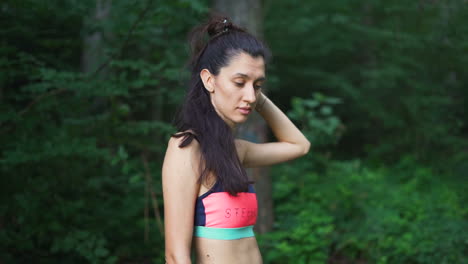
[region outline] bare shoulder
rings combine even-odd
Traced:
[[[175,180],[178,181],[195,183],[198,178],[200,173],[199,166],[201,154],[200,151],[200,146],[197,140],[193,140],[184,146],[183,145],[185,137],[173,137],[171,136],[168,142],[163,164],[162,171],[163,182],[171,182]]]
[[[168,158],[176,158],[181,161],[189,161],[200,157],[200,146],[198,140],[193,140],[188,144],[184,146],[182,145],[186,137],[183,136],[179,137],[175,137],[171,136],[168,142],[166,151],[165,160]],[[179,133],[184,133],[183,131]]]

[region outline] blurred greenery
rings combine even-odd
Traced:
[[[268,95],[297,124],[312,143],[312,151],[303,158],[276,166],[273,175],[275,222],[274,231],[257,236],[266,263],[468,263],[468,197],[466,193],[468,168],[468,76],[465,69],[468,64],[468,6],[464,0],[414,1],[294,1],[264,0],[265,37],[274,55],[268,74]],[[0,138],[2,147],[0,157],[0,263],[164,263],[164,244],[162,228],[161,166],[169,134],[175,130],[170,123],[184,93],[187,74],[183,67],[188,55],[186,32],[208,15],[211,2],[206,0],[112,1],[107,15],[96,12],[96,0],[22,1],[5,0],[0,5]],[[85,56],[89,51],[94,62],[84,67]],[[88,40],[99,35],[93,47]]]

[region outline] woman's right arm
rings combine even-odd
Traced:
[[[197,183],[199,172],[199,160],[200,154],[199,143],[195,140],[183,148],[179,148],[178,146],[183,138],[177,138],[171,137],[168,144],[162,169],[162,181],[164,204],[165,244],[166,263],[171,264],[191,263],[190,255],[194,221],[194,208],[200,185]]]

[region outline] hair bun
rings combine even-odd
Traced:
[[[203,51],[211,40],[225,34],[222,33],[234,32],[246,32],[246,30],[232,23],[232,21],[224,14],[215,14],[210,17],[207,21],[193,28],[188,35],[188,40],[191,50],[191,58],[188,64],[193,67],[197,59],[203,52]]]
[[[220,34],[227,31],[231,29],[233,29],[233,25],[231,21],[226,17],[215,17],[209,22],[208,26],[207,31],[210,37]]]

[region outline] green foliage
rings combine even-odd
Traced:
[[[340,263],[356,263],[360,262],[373,263],[467,263],[468,237],[465,231],[468,227],[467,217],[468,213],[463,202],[463,190],[456,191],[441,180],[442,176],[427,168],[405,162],[394,168],[371,168],[361,165],[360,161],[338,162],[330,162],[326,171],[321,174],[310,172],[313,168],[305,159],[278,166],[273,176],[276,180],[274,191],[275,214],[277,219],[274,232],[260,236],[267,263],[285,263],[293,258],[298,263]]]
[[[278,1],[272,0],[266,6],[265,34],[275,55],[272,73],[280,81],[271,83],[271,88],[278,102],[288,105],[292,97],[308,97],[312,91],[339,98],[344,102],[337,106],[335,113],[343,120],[346,130],[338,145],[338,155],[350,160],[358,156],[374,158],[376,162],[397,162],[402,153],[408,153],[427,164],[445,167],[446,161],[439,162],[441,156],[454,156],[466,152],[468,141],[467,135],[468,75],[464,74],[468,59],[467,45],[468,27],[466,21],[467,5],[463,0],[423,1],[404,2],[400,1]],[[465,154],[456,165],[465,164],[468,158]]]
[[[292,97],[292,109],[288,112],[288,116],[292,119],[297,121],[301,124],[307,138],[312,142],[314,142],[314,148],[323,149],[335,145],[339,139],[341,131],[339,131],[344,129],[340,119],[334,113],[334,106],[341,103],[341,99],[326,96],[320,93],[314,93],[312,98],[306,98]]]
[[[5,263],[123,263],[129,261],[160,263],[164,256],[164,241],[161,227],[162,203],[160,184],[161,164],[169,134],[174,131],[170,121],[183,93],[183,64],[187,58],[185,34],[206,15],[208,3],[204,1],[150,1],[109,1],[109,9],[96,15],[96,1],[52,1],[45,4],[40,1],[9,1],[2,3],[1,20],[0,66],[3,70],[0,74],[0,129],[2,150],[0,156],[1,192],[0,221],[0,259]],[[154,192],[155,200],[150,198],[150,192]]]
[[[466,232],[468,215],[464,205],[468,202],[464,189],[467,175],[468,111],[467,75],[463,73],[468,62],[467,44],[468,28],[466,21],[467,5],[462,1],[417,1],[413,2],[391,1],[274,1],[266,5],[265,35],[274,53],[274,63],[270,69],[275,81],[269,84],[276,102],[290,106],[289,116],[295,120],[312,143],[312,154],[293,163],[282,165],[275,169],[274,202],[277,221],[274,232],[263,236],[262,245],[268,263],[287,263],[292,259],[308,263],[466,263],[468,249]],[[317,235],[318,226],[312,224],[306,229],[301,223],[301,215],[310,213],[310,219],[328,219],[321,224],[331,227],[331,233],[326,236]],[[327,103],[316,100],[321,93],[340,100],[340,104],[328,104],[329,108],[321,110]],[[293,236],[298,228],[313,241],[309,243]],[[364,165],[357,162],[339,162],[336,158],[344,160],[365,160]],[[305,193],[306,197],[299,201],[297,196]],[[280,245],[285,239],[290,247]]]
[[[260,236],[260,243],[264,253],[266,263],[286,263],[292,259],[298,263],[468,263],[468,237],[464,231],[468,226],[468,210],[464,207],[467,197],[462,186],[454,186],[446,172],[437,172],[425,166],[419,165],[415,157],[407,154],[394,166],[376,166],[362,165],[360,161],[336,161],[326,154],[339,138],[343,130],[340,118],[334,114],[334,107],[339,105],[341,100],[316,93],[310,98],[292,97],[292,108],[288,113],[290,117],[298,122],[303,132],[315,146],[313,152],[304,158],[278,166],[273,172],[274,184],[274,198],[276,221],[274,231]]]
[[[316,179],[318,175],[310,172],[306,177],[292,181],[281,178],[276,178],[282,184],[274,184],[274,190],[275,212],[276,218],[275,231],[259,236],[259,242],[263,249],[265,263],[289,263],[292,259],[296,263],[326,263],[329,253],[329,248],[331,236],[335,227],[332,218],[321,201],[320,194],[316,193],[310,193],[307,184],[306,179]],[[297,173],[304,173],[304,168],[290,166],[286,169],[281,169],[282,172],[290,175]]]
[[[77,231],[68,235],[62,239],[55,240],[50,252],[55,254],[59,253],[70,254],[77,253],[77,255],[82,256],[89,263],[116,263],[117,257],[109,257],[109,251],[106,247],[107,241],[101,237],[97,237],[89,232],[83,231]]]
[[[468,166],[468,124],[468,75],[464,74],[468,59],[468,40],[467,5],[463,0],[423,1],[273,1],[265,1],[265,35],[275,59],[268,76],[273,101],[284,107],[312,142],[312,153],[302,159],[279,166],[274,172],[275,231],[258,237],[266,263],[387,263],[467,263],[468,197],[464,191]],[[170,122],[184,92],[183,80],[187,78],[183,68],[187,55],[185,35],[190,28],[206,17],[210,3],[204,0],[112,1],[109,10],[96,15],[96,1],[19,1],[5,0],[0,11],[0,145],[0,260],[4,263],[159,263],[163,260],[163,235],[159,222],[162,214],[160,182],[160,169],[169,133],[174,130]],[[156,200],[150,199],[152,191]]]

